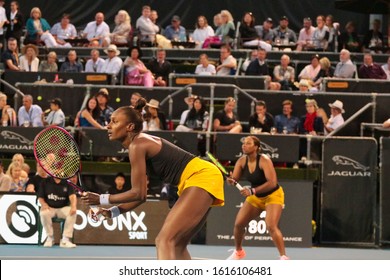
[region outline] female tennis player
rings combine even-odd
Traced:
[[[266,155],[260,153],[260,140],[254,136],[249,136],[245,138],[242,146],[243,156],[237,160],[233,171],[231,175],[232,179],[227,179],[229,183],[234,184],[234,180],[238,181],[243,175],[251,184],[250,188],[244,188],[240,192],[246,199],[243,205],[237,214],[234,227],[234,235],[235,249],[231,256],[228,257],[229,260],[238,260],[244,258],[246,254],[242,247],[242,244],[245,233],[245,228],[250,221],[258,217],[262,211],[266,211],[266,216],[265,221],[270,235],[280,254],[280,259],[284,260],[288,259],[285,252],[285,248],[282,234],[278,226],[279,221],[284,204],[284,193],[282,187],[278,184],[276,172],[270,158]]]
[[[108,209],[100,209],[97,215],[101,214],[107,218],[112,218],[135,208],[145,202],[147,194],[147,176],[159,176],[162,181],[178,186],[178,192],[179,198],[169,213],[156,239],[157,259],[191,259],[187,246],[191,239],[200,229],[206,220],[210,206],[222,206],[224,202],[223,178],[221,173],[213,164],[198,158],[161,138],[149,135],[141,132],[143,120],[141,114],[142,109],[146,104],[146,99],[140,98],[135,108],[129,107],[120,107],[112,114],[110,122],[107,127],[109,139],[122,142],[123,147],[128,148],[131,167],[131,177],[132,189],[123,193],[112,195],[87,192],[83,194],[82,199],[91,205],[120,204]]]

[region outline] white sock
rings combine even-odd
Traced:
[[[65,242],[69,241],[69,238],[64,236],[63,235],[62,241]]]

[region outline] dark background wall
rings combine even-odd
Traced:
[[[236,22],[241,19],[244,12],[250,11],[254,14],[257,23],[262,23],[266,17],[272,17],[274,20],[274,25],[278,23],[278,19],[284,15],[288,16],[290,20],[290,27],[297,31],[301,28],[303,17],[310,17],[314,20],[317,15],[322,14],[332,14],[343,27],[347,21],[352,20],[356,22],[359,33],[364,34],[369,26],[369,16],[361,14],[336,10],[334,7],[334,1],[330,0],[222,0],[151,0],[147,1],[137,0],[66,0],[61,1],[55,0],[19,0],[21,11],[28,17],[32,7],[40,7],[44,17],[52,25],[59,21],[62,13],[70,13],[72,17],[72,21],[77,28],[81,28],[94,18],[96,12],[101,11],[105,13],[106,17],[106,21],[112,28],[114,20],[114,17],[118,10],[123,9],[129,12],[132,24],[135,24],[136,20],[141,14],[141,9],[143,5],[149,5],[159,13],[159,24],[164,27],[169,24],[172,15],[176,14],[181,16],[183,26],[190,30],[193,29],[198,15],[205,15],[211,24],[214,15],[222,9],[228,9],[232,14]],[[5,3],[5,8],[9,7],[10,0]]]

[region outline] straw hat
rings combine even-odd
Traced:
[[[116,54],[117,55],[121,54],[120,53],[120,51],[118,50],[116,45],[112,44],[111,44],[107,47],[108,48],[104,50],[104,51],[107,55],[109,51],[114,51]]]
[[[146,105],[150,107],[158,109],[159,107],[159,101],[155,100],[156,99],[151,99]]]
[[[32,48],[34,51],[36,56],[38,56],[39,52],[39,51],[36,45],[30,44],[25,45],[22,49],[22,54],[24,55],[26,52],[28,48]]]
[[[294,84],[297,88],[302,87],[300,86],[307,87],[309,90],[311,87],[311,86],[308,80],[304,79],[302,79],[298,82],[294,82]]]
[[[191,95],[185,98],[184,97],[184,102],[189,105],[192,105],[193,101],[197,98],[199,97],[196,95],[192,95],[191,93]]]
[[[343,102],[342,102],[338,100],[334,101],[336,102],[330,103],[328,104],[330,108],[335,108],[339,109],[342,113],[345,113],[345,110],[343,108]]]
[[[97,97],[100,96],[100,95],[105,97],[105,98],[109,99],[109,93],[107,89],[105,88],[101,88],[101,90],[100,88],[98,92],[95,96]]]

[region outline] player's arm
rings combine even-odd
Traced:
[[[271,190],[276,187],[277,183],[277,177],[275,169],[271,160],[268,156],[264,155],[261,155],[260,163],[260,167],[264,172],[267,181],[265,183],[254,188],[255,193],[263,193]]]

